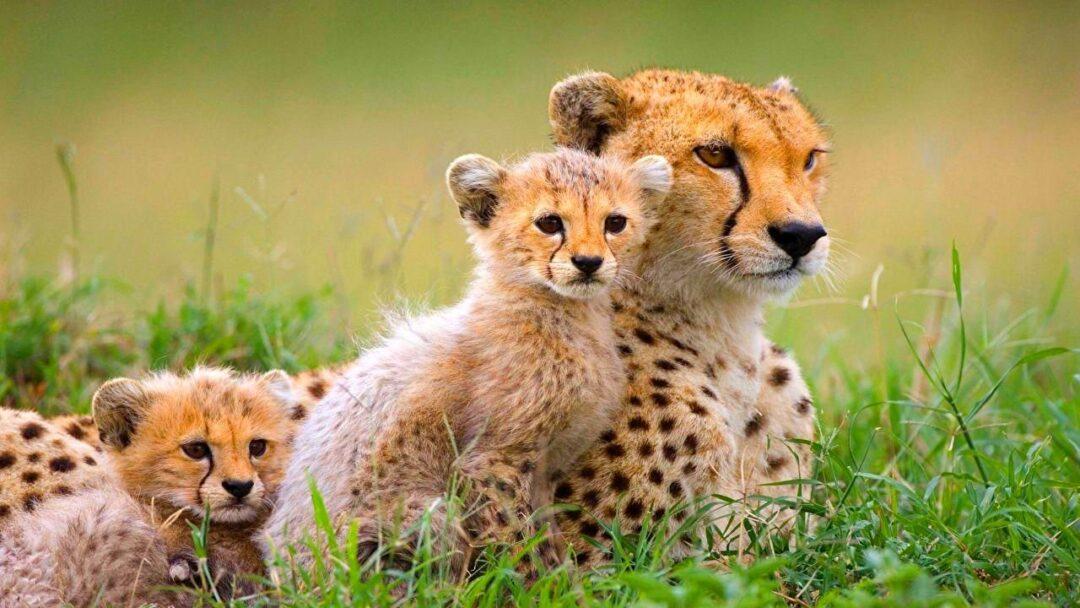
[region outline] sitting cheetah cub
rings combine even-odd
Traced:
[[[447,182],[480,262],[464,299],[452,308],[398,323],[394,333],[355,362],[300,430],[278,508],[266,528],[271,548],[318,536],[313,523],[308,476],[312,477],[337,525],[359,520],[362,558],[395,532],[413,533],[419,519],[427,512],[455,570],[465,565],[472,548],[494,541],[509,541],[529,532],[531,512],[552,502],[551,477],[575,458],[602,431],[621,394],[623,376],[611,326],[609,288],[633,268],[632,257],[650,224],[643,210],[651,200],[665,197],[671,185],[671,167],[663,157],[649,156],[630,164],[565,149],[531,156],[509,167],[475,154],[461,157],[448,168]],[[453,479],[462,483],[466,509],[460,528],[448,520],[442,501]],[[397,548],[407,555],[416,538]]]
[[[142,381],[119,379],[105,383],[93,398],[94,418],[104,453],[75,438],[67,426],[57,426],[33,413],[0,410],[0,582],[0,606],[73,605],[186,605],[186,598],[163,589],[162,585],[197,583],[190,523],[200,524],[207,506],[211,509],[207,544],[210,570],[219,592],[247,589],[243,584],[232,590],[237,574],[262,572],[262,560],[251,538],[267,515],[284,470],[301,406],[288,376],[278,370],[259,376],[235,374],[222,369],[198,368],[184,377],[162,372]]]

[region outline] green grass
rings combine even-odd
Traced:
[[[333,550],[331,559],[275,582],[273,591],[250,601],[292,606],[343,606],[405,602],[418,605],[537,605],[764,606],[786,602],[824,606],[1019,605],[1033,599],[1064,606],[1080,602],[1080,406],[1076,350],[1044,345],[1044,336],[1059,307],[1054,291],[1043,309],[994,322],[990,313],[968,311],[972,297],[962,286],[960,258],[954,257],[952,299],[933,328],[881,311],[882,341],[907,347],[900,355],[886,355],[882,365],[850,362],[839,348],[829,353],[824,364],[841,378],[819,402],[821,416],[811,497],[794,505],[800,512],[792,536],[784,538],[753,529],[750,567],[703,547],[700,559],[678,562],[666,558],[666,540],[650,532],[630,536],[613,529],[617,547],[612,566],[587,573],[560,567],[527,588],[514,568],[522,547],[489,552],[471,579],[457,586],[444,581],[444,562],[436,551],[420,551],[408,568],[388,569],[358,563],[349,541]],[[331,290],[288,298],[258,294],[245,281],[210,298],[191,286],[178,297],[135,312],[109,308],[121,285],[89,276],[68,282],[46,277],[12,278],[0,287],[0,397],[5,405],[53,412],[86,411],[92,390],[106,377],[147,368],[180,368],[204,361],[245,369],[299,369],[350,356],[350,341],[335,331]],[[204,605],[223,605],[208,593]]]

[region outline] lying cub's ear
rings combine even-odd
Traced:
[[[271,370],[260,377],[258,383],[268,391],[277,402],[291,414],[298,402],[290,376],[285,372],[281,370]]]
[[[790,78],[786,76],[780,76],[767,87],[768,91],[785,94],[798,94],[798,88],[794,86]]]
[[[102,385],[95,394],[92,401],[92,411],[95,422],[98,427],[101,441],[106,445],[119,449],[127,447],[151,400],[149,394],[140,382],[126,378],[112,379]]]
[[[659,202],[665,198],[672,188],[673,182],[673,170],[666,158],[658,155],[650,155],[637,160],[633,165],[633,170],[640,186],[645,194],[645,202],[650,203]]]
[[[480,155],[470,154],[457,158],[449,167],[446,176],[448,186],[452,197],[458,205],[460,215],[469,222],[482,228],[487,228],[496,211],[501,185],[507,173],[506,169],[495,161]]]
[[[599,153],[607,137],[623,128],[628,104],[622,85],[613,75],[600,72],[584,72],[565,79],[554,86],[549,95],[549,118],[553,131],[554,142],[558,145]]]

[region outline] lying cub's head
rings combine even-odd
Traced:
[[[100,435],[127,490],[138,499],[199,514],[209,505],[212,521],[232,523],[251,522],[267,512],[288,460],[297,405],[288,375],[278,370],[261,375],[240,375],[223,369],[197,368],[184,377],[163,372],[141,381],[123,378],[105,383],[93,397],[93,411]]]
[[[648,223],[642,207],[666,195],[671,186],[671,167],[663,157],[648,156],[630,164],[611,158],[600,158],[584,152],[562,149],[553,153],[535,154],[514,165],[504,166],[480,155],[466,155],[453,162],[447,173],[448,185],[486,269],[515,282],[541,284],[566,297],[587,299],[605,291],[623,271],[632,270],[629,258],[644,238]]]

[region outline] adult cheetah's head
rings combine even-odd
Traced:
[[[567,78],[551,90],[549,112],[556,143],[627,158],[659,153],[670,160],[675,173],[671,195],[657,205],[657,222],[646,243],[639,273],[650,282],[679,291],[731,289],[753,296],[774,296],[790,292],[803,278],[824,269],[830,244],[816,206],[825,191],[828,141],[821,127],[799,100],[788,79],[781,79],[762,90],[715,75],[665,70],[644,70],[621,80],[605,73],[589,72]]]
[[[665,159],[657,156],[645,157],[632,164],[563,148],[553,153],[535,154],[507,167],[479,155],[462,156],[451,165],[446,176],[449,188],[469,231],[485,272],[497,273],[499,278],[519,284],[542,285],[565,297],[585,299],[601,294],[624,273],[629,272],[650,222],[642,207],[665,196],[671,184],[671,167]]]
[[[140,500],[201,515],[208,506],[212,521],[231,523],[249,523],[268,513],[273,496],[280,483],[290,451],[291,437],[296,425],[292,418],[296,404],[290,379],[284,372],[275,371],[259,376],[237,374],[223,369],[197,368],[184,377],[163,372],[141,381],[123,378],[109,381],[94,394],[93,411],[102,439],[127,490]]]

